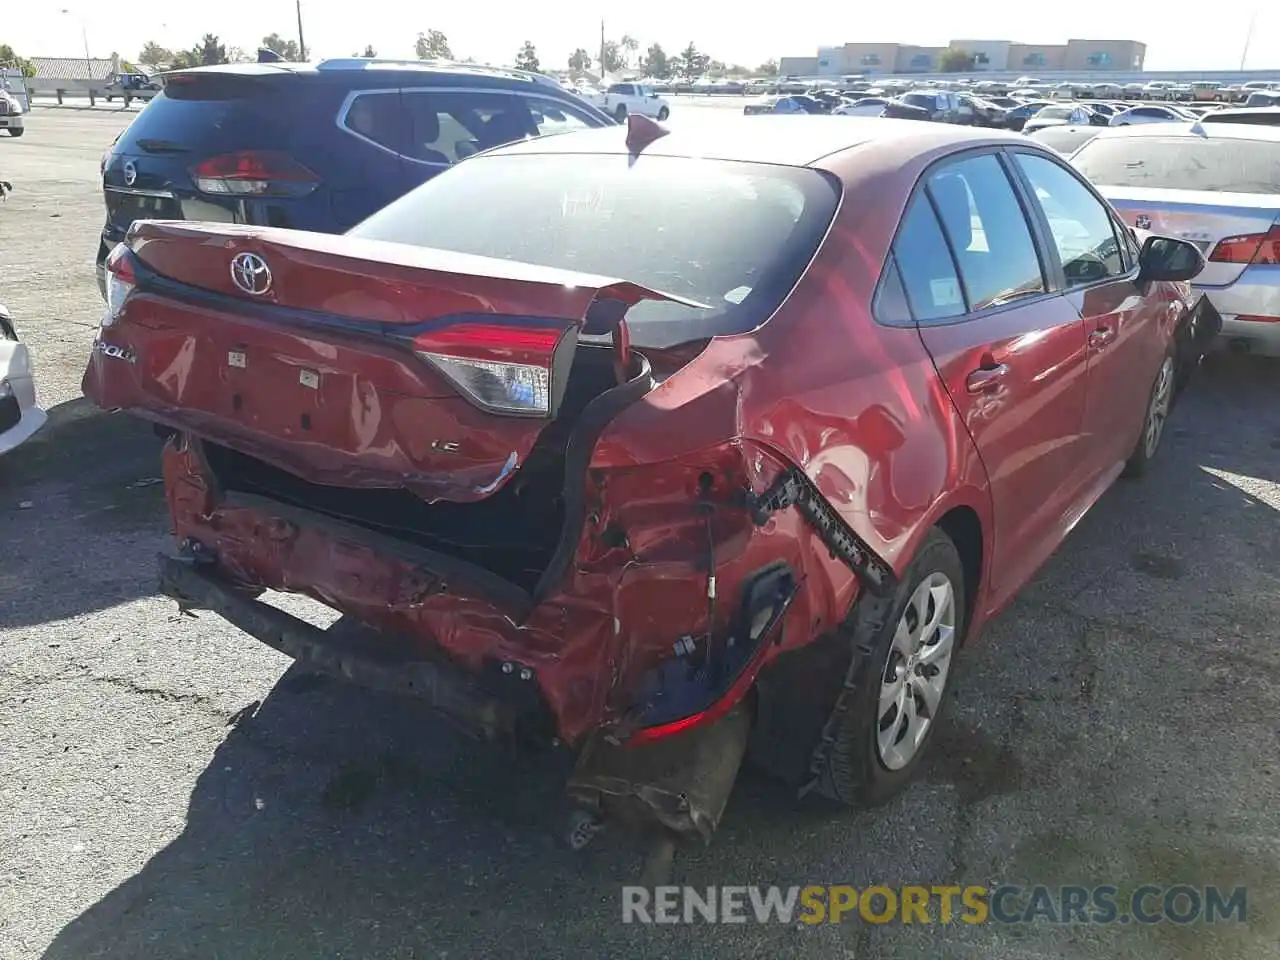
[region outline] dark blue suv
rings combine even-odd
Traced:
[[[105,258],[134,220],[147,218],[237,222],[339,234],[455,162],[484,149],[524,138],[612,124],[614,120],[547,77],[521,71],[450,63],[345,59],[310,64],[246,63],[183,70],[166,75],[163,93],[151,100],[103,157],[103,186],[107,215],[97,256],[100,287]]]

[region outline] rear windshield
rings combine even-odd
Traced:
[[[705,337],[748,332],[768,319],[796,283],[825,234],[839,201],[838,186],[814,169],[657,156],[542,154],[478,156],[463,162],[412,191],[349,231],[356,236],[531,263],[619,278],[706,304],[705,309],[664,302],[641,302],[627,314],[634,343],[658,348]]]
[[[127,153],[174,152],[202,149],[234,137],[236,145],[247,143],[264,146],[279,142],[288,127],[280,122],[279,97],[283,84],[252,79],[197,75],[198,79],[178,78],[169,82],[163,91],[148,102],[121,136],[117,149]]]
[[[1072,163],[1089,179],[1102,186],[1113,186],[1268,194],[1280,194],[1280,143],[1235,139],[1216,140],[1193,137],[1134,136],[1130,137],[1100,137],[1086,144],[1072,158]]]

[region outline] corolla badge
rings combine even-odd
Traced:
[[[1144,214],[1140,214],[1135,217],[1134,225],[1137,229],[1151,229],[1152,223],[1150,216]]]
[[[126,186],[133,186],[137,179],[137,171],[135,163],[131,160],[126,160],[123,165],[123,178]]]
[[[248,294],[258,296],[264,295],[270,290],[272,283],[272,274],[265,260],[259,255],[247,251],[236,255],[231,261],[230,266],[231,277],[236,287]]]

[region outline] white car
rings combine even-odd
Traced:
[[[670,116],[670,104],[646,84],[629,83],[613,83],[601,94],[586,98],[596,107],[613,116],[620,122],[629,114],[638,114],[664,121]]]
[[[1130,108],[1122,111],[1112,116],[1109,122],[1109,126],[1122,126],[1151,123],[1180,122],[1191,121],[1197,119],[1194,115],[1176,107],[1168,106],[1145,105]]]
[[[0,304],[0,454],[10,451],[26,440],[42,427],[46,421],[46,414],[37,406],[31,362],[27,348],[19,341],[10,315],[4,306]]]
[[[20,101],[6,89],[0,89],[0,130],[4,130],[12,137],[19,137],[23,135],[24,129],[23,107]]]
[[[855,101],[845,102],[831,111],[831,115],[854,116],[865,116],[878,117],[882,115],[888,102],[885,98],[865,97]]]

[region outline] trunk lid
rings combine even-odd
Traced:
[[[1098,187],[1128,225],[1153,233],[1191,241],[1209,258],[1221,241],[1230,238],[1266,234],[1280,217],[1280,196],[1257,194],[1214,192],[1156,188]],[[1208,260],[1205,269],[1194,281],[1197,286],[1225,286],[1234,282],[1249,264]]]
[[[464,502],[488,497],[510,480],[556,415],[581,331],[604,334],[623,326],[626,308],[645,299],[688,301],[617,279],[372,240],[267,228],[178,222],[142,222],[131,231],[127,250],[113,253],[111,271],[132,273],[132,290],[105,324],[85,378],[85,393],[103,407],[122,408],[227,445],[319,484],[366,488],[407,488],[425,499]]]

